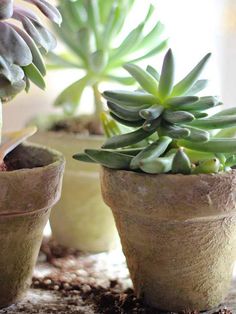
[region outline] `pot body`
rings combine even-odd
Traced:
[[[147,304],[160,309],[169,311],[194,310],[202,311],[218,306],[226,295],[231,282],[233,267],[236,256],[236,172],[211,175],[152,175],[123,171],[119,171],[103,168],[101,176],[102,191],[105,202],[112,208],[135,290],[138,296],[143,296]]]
[[[62,175],[64,168],[64,159],[61,154],[48,149],[33,145],[21,145],[6,157],[20,165],[23,169],[6,172],[0,172],[0,183],[1,187],[0,194],[0,294],[0,308],[8,306],[15,303],[21,299],[30,285],[33,269],[35,265],[43,235],[43,231],[49,216],[51,208],[59,198],[61,189]]]
[[[61,199],[52,210],[50,222],[53,237],[59,244],[86,252],[98,252],[107,251],[114,248],[117,244],[118,240],[118,236],[113,216],[109,207],[103,202],[100,189],[99,178],[99,166],[95,164],[81,163],[71,158],[75,153],[84,151],[87,147],[94,148],[100,148],[105,138],[98,136],[85,136],[70,134],[62,132],[39,132],[32,137],[33,141],[42,144],[49,146],[63,153],[66,158],[66,166],[63,183]]]

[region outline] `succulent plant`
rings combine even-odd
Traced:
[[[45,87],[43,76],[46,74],[46,71],[41,51],[47,52],[55,47],[56,43],[54,36],[44,27],[37,15],[30,8],[19,5],[12,0],[2,0],[0,4],[0,92],[0,132],[2,128],[2,116],[1,112],[2,102],[7,101],[15,96],[24,89],[28,91],[31,82],[37,85],[41,88]],[[24,139],[35,131],[35,128],[30,128],[19,132],[18,135],[14,133],[6,135],[1,144],[0,150],[1,162],[6,154]],[[46,0],[23,0],[38,8],[42,14],[57,24],[61,24],[61,16],[58,10]],[[22,24],[22,28],[15,23],[11,23],[11,19],[16,20]],[[1,139],[1,131],[0,136]]]
[[[171,48],[165,56],[160,75],[153,67],[149,66],[145,71],[135,64],[126,64],[124,67],[139,84],[141,90],[131,91],[105,91],[103,95],[107,101],[111,117],[115,120],[103,119],[106,133],[110,136],[103,146],[101,150],[85,150],[85,153],[75,155],[74,158],[79,160],[99,163],[110,168],[140,171],[147,173],[180,173],[185,174],[196,173],[213,173],[221,171],[226,171],[236,164],[236,139],[232,137],[235,133],[236,127],[236,108],[226,109],[211,115],[209,109],[223,104],[215,96],[195,96],[207,86],[207,80],[198,79],[203,69],[210,57],[209,53],[178,83],[174,84],[174,58]],[[119,125],[128,126],[132,130],[122,134]],[[114,126],[115,121],[119,123]]]
[[[163,38],[164,26],[158,20],[152,28],[148,28],[148,23],[153,15],[154,11],[154,6],[150,5],[147,13],[138,26],[130,31],[123,40],[119,40],[126,24],[126,18],[135,0],[116,0],[112,1],[96,0],[59,0],[59,9],[63,17],[63,22],[60,28],[56,28],[57,34],[69,49],[64,54],[49,54],[49,65],[52,68],[71,68],[84,70],[84,76],[66,88],[56,99],[55,105],[63,108],[65,113],[69,115],[74,115],[79,105],[81,96],[86,86],[93,88],[95,113],[98,118],[103,108],[103,104],[99,89],[99,83],[106,81],[114,81],[126,85],[134,84],[134,80],[130,77],[120,75],[119,71],[122,65],[127,62],[137,62],[148,58],[157,54],[167,46],[167,39]]]

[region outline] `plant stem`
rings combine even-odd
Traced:
[[[102,101],[100,91],[99,93],[98,83],[96,83],[91,87],[93,88],[94,98],[95,111],[95,115],[99,120],[100,116],[100,115],[103,111],[103,103]]]

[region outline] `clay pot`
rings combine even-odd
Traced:
[[[43,147],[27,144],[29,145],[21,145],[8,155],[6,162],[10,161],[15,170],[6,172],[0,172],[0,279],[0,309],[13,304],[22,299],[30,285],[33,268],[35,265],[43,235],[43,230],[48,219],[51,207],[57,202],[60,196],[62,176],[64,167],[64,159],[61,154]]]
[[[236,256],[236,169],[228,173],[205,175],[152,175],[127,171],[119,171],[103,168],[101,175],[101,181],[103,197],[105,201],[112,209],[136,293],[139,296],[143,296],[147,304],[160,309],[169,311],[192,310],[207,310],[219,305],[226,295],[231,282],[233,267]]]
[[[102,199],[99,180],[99,166],[95,164],[84,163],[80,163],[72,158],[72,155],[78,152],[83,152],[86,147],[99,148],[103,144],[104,138],[100,136],[88,136],[78,135],[62,132],[39,132],[31,138],[35,143],[44,144],[61,152],[66,158],[66,167],[63,181],[62,194],[60,200],[53,209],[50,219],[50,223],[52,231],[52,235],[56,242],[64,246],[87,252],[101,252],[113,249],[117,244],[118,236],[113,216],[110,208],[105,205]]]

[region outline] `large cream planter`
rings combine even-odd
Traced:
[[[87,147],[94,148],[100,148],[104,141],[104,138],[99,136],[85,136],[70,134],[62,132],[38,132],[32,139],[37,143],[46,145],[59,151],[66,157],[66,167],[63,181],[62,194],[60,200],[53,209],[50,219],[50,223],[53,237],[59,244],[84,251],[91,252],[98,252],[107,251],[115,247],[117,243],[118,236],[113,216],[109,207],[104,203],[102,199],[99,181],[99,166],[95,164],[81,163],[71,158],[75,153],[84,151]]]
[[[120,171],[102,168],[101,179],[102,192],[104,200],[112,209],[136,293],[139,296],[143,296],[147,304],[163,310],[178,311],[186,309],[203,311],[213,308],[219,305],[226,295],[231,283],[233,267],[236,256],[236,169],[228,173],[203,175],[151,175],[126,171]]]
[[[43,230],[48,219],[51,207],[59,200],[62,180],[62,175],[64,168],[64,159],[61,154],[45,148],[33,145],[20,146],[11,153],[8,158],[14,157],[16,163],[20,162],[22,169],[6,172],[0,172],[0,278],[0,309],[17,302],[24,296],[31,282],[31,278],[33,270],[38,254],[43,234]]]

